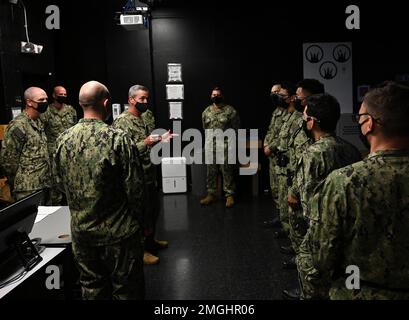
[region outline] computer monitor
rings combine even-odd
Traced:
[[[1,210],[0,211],[0,255],[4,253],[10,249],[12,238],[18,233],[24,233],[28,235],[32,230],[38,211],[38,206],[43,196],[43,191],[38,191],[29,196],[18,201]]]

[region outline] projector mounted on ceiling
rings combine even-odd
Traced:
[[[21,41],[20,47],[21,53],[37,55],[35,54],[41,54],[43,47],[42,45],[38,45],[31,42],[29,36],[29,32],[27,15],[27,11],[24,3],[23,0],[9,0],[9,3],[13,5],[19,5],[22,7],[24,15],[24,26],[26,37],[26,41]]]
[[[21,53],[34,54],[41,54],[43,47],[42,45],[37,45],[33,43],[29,42],[23,42],[22,40],[21,45]]]
[[[121,14],[120,17],[120,25],[126,28],[128,27],[144,25],[144,17],[141,15],[125,14]]]
[[[128,30],[133,30],[137,29],[142,26],[143,27],[147,27],[149,14],[149,6],[138,1],[134,0],[129,0],[124,7],[122,12],[117,13],[116,19],[119,20],[119,24]]]

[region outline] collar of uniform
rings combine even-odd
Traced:
[[[404,156],[409,157],[409,150],[401,149],[392,149],[390,150],[385,150],[377,151],[373,152],[368,155],[368,159],[377,157],[381,156],[385,157],[392,156],[402,157]]]
[[[49,108],[52,113],[57,114],[62,114],[66,109],[66,104],[63,104],[63,106],[60,111],[56,108],[54,103],[53,103],[48,106],[51,108]]]
[[[41,126],[42,122],[40,118],[34,119],[30,118],[26,112],[24,111],[23,110],[22,114],[35,129],[40,129],[40,124]]]
[[[99,119],[94,119],[86,118],[88,119],[83,118],[79,120],[79,123],[101,123],[105,124],[105,122]]]
[[[320,138],[318,138],[320,139],[315,142],[317,142],[327,138],[334,137],[334,134],[332,133],[325,133],[323,134],[322,134]]]
[[[142,114],[139,115],[141,116],[137,116],[133,114],[133,113],[128,110],[127,109],[124,113],[124,114],[133,118],[140,119],[142,119]]]
[[[226,109],[224,108],[228,105],[224,104],[221,104],[220,107],[213,106],[215,105],[213,104],[211,105],[210,106],[210,110],[214,112],[222,112],[222,111]]]
[[[142,113],[139,117],[137,116],[136,116],[128,110],[124,112],[125,116],[127,116],[134,122],[138,125],[145,126],[145,123],[142,117]]]

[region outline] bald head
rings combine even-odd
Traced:
[[[47,95],[45,91],[42,89],[38,87],[31,87],[27,89],[26,89],[24,93],[24,99],[25,101],[29,100],[36,101],[41,101],[45,99],[45,100],[47,99]]]
[[[53,92],[54,96],[66,96],[67,94],[67,92],[65,88],[61,86],[55,86]]]
[[[47,103],[48,98],[46,93],[43,89],[36,87],[31,87],[26,89],[24,93],[25,107],[25,111],[28,116],[33,119],[39,118],[40,114],[47,110],[48,102]]]
[[[106,86],[96,81],[91,81],[86,83],[81,87],[79,95],[79,103],[81,107],[86,108],[90,107],[96,109],[104,106],[104,101],[110,99],[110,94]]]

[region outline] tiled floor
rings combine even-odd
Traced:
[[[272,300],[281,299],[281,290],[295,287],[297,283],[295,271],[282,270],[281,263],[285,257],[279,251],[279,246],[289,242],[273,239],[271,229],[262,228],[262,222],[271,216],[271,199],[267,196],[242,200],[232,209],[225,209],[223,200],[209,207],[201,207],[197,196],[189,195],[164,195],[163,200],[163,209],[158,224],[158,239],[169,240],[169,248],[159,253],[161,261],[157,266],[145,266],[146,287],[147,299],[172,300],[208,300],[212,299],[253,300]]]

